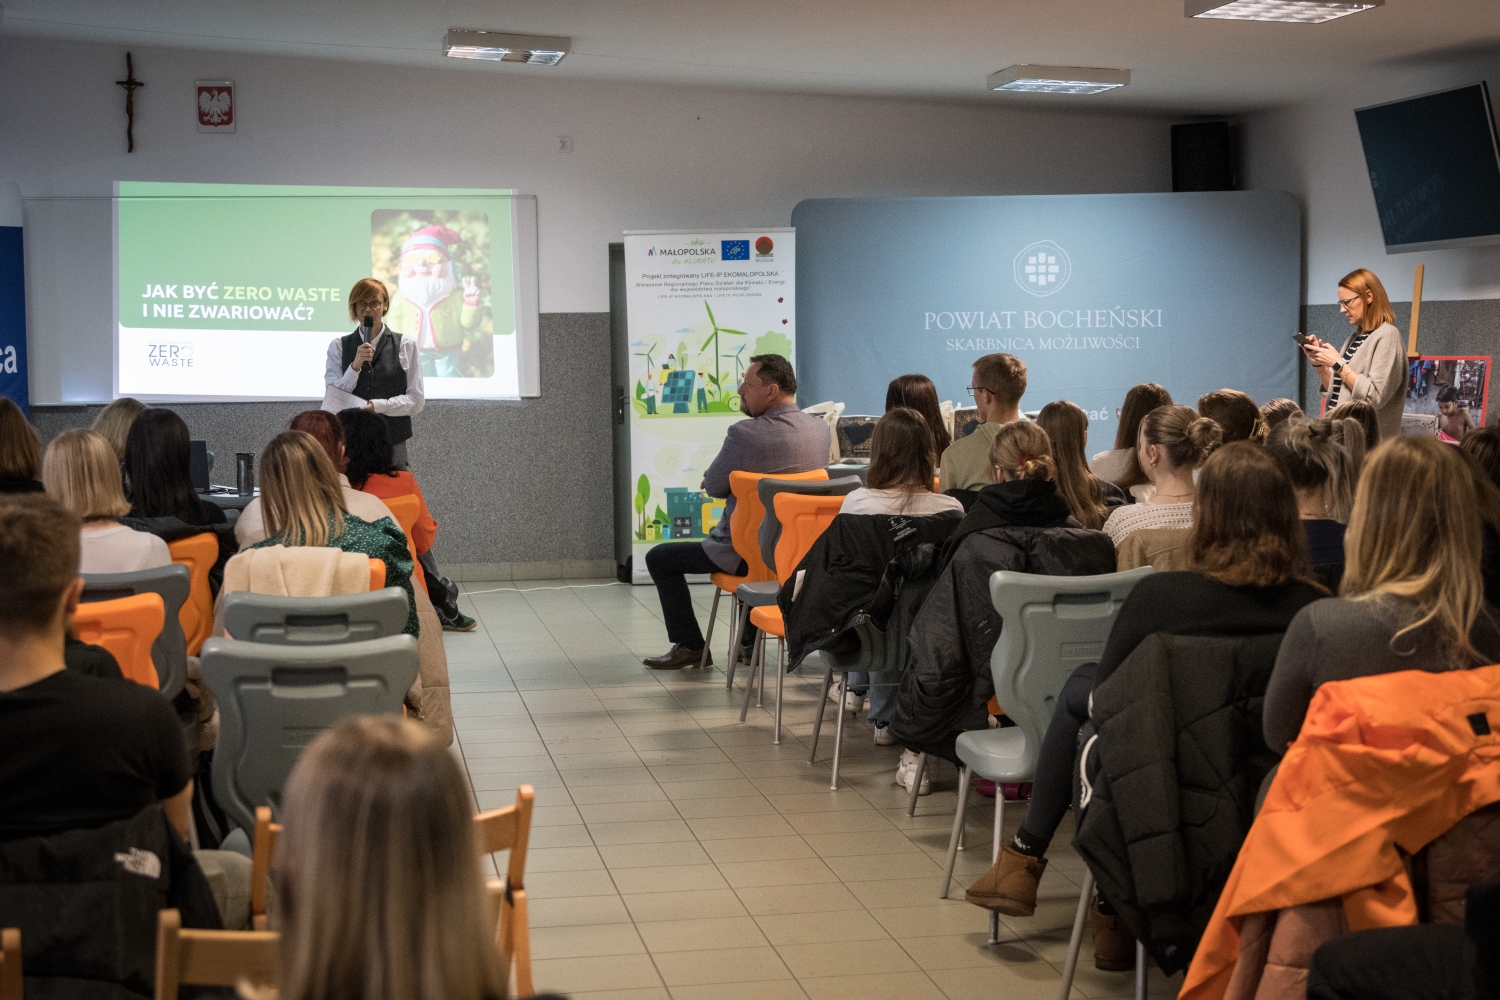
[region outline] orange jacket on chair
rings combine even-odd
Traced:
[[[1413,854],[1471,812],[1500,799],[1500,669],[1499,665],[1440,674],[1410,671],[1325,683],[1316,692],[1297,740],[1290,746],[1243,846],[1189,970],[1180,995],[1183,1000],[1217,1000],[1225,995],[1240,958],[1240,928],[1247,916],[1339,897],[1351,930],[1416,923],[1416,902],[1396,847]]]

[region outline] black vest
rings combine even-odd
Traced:
[[[405,394],[407,390],[407,374],[400,364],[399,351],[400,335],[386,328],[376,342],[374,359],[360,368],[353,394],[367,400],[384,399]],[[409,416],[383,416],[392,445],[398,444],[412,438],[412,422]],[[346,370],[352,364],[359,346],[364,342],[361,329],[341,338],[343,366]]]

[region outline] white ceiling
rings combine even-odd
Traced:
[[[594,0],[399,2],[395,0],[0,0],[0,35],[331,58],[551,78],[668,82],[676,84],[1003,102],[1096,110],[1113,108],[1208,113],[1242,112],[1312,98],[1325,90],[1386,69],[1467,60],[1500,53],[1500,3],[1495,0],[1387,0],[1386,6],[1320,25],[1257,23],[1186,18],[1181,0]],[[572,36],[575,51],[557,68],[489,64],[442,58],[440,41],[448,26]],[[1131,69],[1130,87],[1093,97],[990,94],[983,88],[987,74],[1018,62]]]

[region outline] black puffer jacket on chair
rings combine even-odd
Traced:
[[[990,600],[989,581],[995,571],[1071,576],[1111,573],[1115,571],[1115,550],[1107,534],[1080,527],[1051,481],[1027,480],[990,485],[980,492],[973,507],[950,540],[946,565],[914,621],[909,634],[910,660],[901,682],[890,727],[899,742],[908,749],[935,754],[957,763],[954,741],[962,731],[986,727],[986,705],[994,690],[989,661],[1003,625]]]
[[[1180,636],[1156,633],[1143,640],[1118,668],[1093,689],[1091,723],[1098,737],[1084,746],[1088,779],[1075,845],[1097,879],[1099,890],[1168,976],[1188,966],[1254,818],[1256,791],[1279,758],[1265,744],[1261,726],[1263,697],[1283,636],[1281,632],[1226,637]]]

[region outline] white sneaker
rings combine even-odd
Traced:
[[[917,772],[918,755],[914,751],[904,750],[897,771],[896,782],[903,786],[910,792],[914,778]],[[929,775],[924,770],[918,792],[919,796],[931,794],[931,784]]]
[[[889,746],[896,745],[897,741],[887,725],[876,725],[874,728],[874,744],[880,746]]]
[[[835,682],[830,688],[828,697],[837,704],[842,703],[845,710],[857,712],[863,707],[866,695],[851,690],[846,693],[842,680]]]

